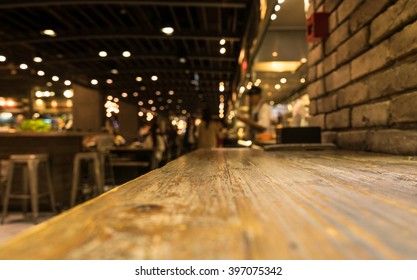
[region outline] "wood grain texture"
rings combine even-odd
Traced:
[[[217,149],[196,151],[60,215],[22,234],[0,246],[0,259],[417,259],[417,160],[405,157],[335,151],[283,151],[271,152],[243,149]]]

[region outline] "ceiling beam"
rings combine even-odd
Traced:
[[[201,34],[201,32],[175,33],[170,36],[168,36],[162,33],[149,32],[145,32],[138,30],[117,30],[119,31],[107,32],[92,31],[80,33],[68,34],[60,34],[57,30],[58,36],[54,37],[47,37],[39,35],[35,37],[22,39],[12,40],[4,40],[0,42],[0,46],[8,46],[24,44],[43,43],[51,43],[67,41],[88,40],[107,40],[135,38],[139,39],[176,40],[211,40],[218,41],[221,39],[225,39],[228,41],[240,41],[240,37],[236,36],[236,34]]]
[[[148,0],[81,0],[63,0],[59,1],[51,0],[40,0],[36,1],[30,0],[10,0],[8,1],[2,1],[0,5],[0,9],[30,8],[50,6],[58,6],[81,5],[119,5],[142,6],[159,6],[182,7],[205,7],[228,8],[232,8],[243,9],[247,7],[248,0],[234,0],[222,1],[224,0],[208,1],[185,0],[177,1],[164,1],[156,0],[152,1]]]
[[[119,73],[113,76],[116,77],[122,75],[130,74],[137,75],[145,73],[151,74],[165,72],[172,73],[173,69],[165,67],[153,67],[151,68],[128,69],[119,70]],[[175,69],[175,72],[179,73],[183,70],[184,75],[190,75],[195,72],[200,73],[209,73],[232,74],[235,70],[228,68],[194,68],[196,67],[188,69],[184,67],[183,69],[179,68]],[[111,75],[110,70],[107,72],[93,72],[95,73],[87,72],[83,72],[80,68],[79,74],[87,74],[91,76]],[[189,74],[184,72],[188,70]]]
[[[42,63],[45,65],[56,64],[63,64],[80,62],[95,61],[109,61],[122,59],[126,60],[126,58],[120,56],[108,56],[103,58],[98,56],[83,56],[85,57],[76,56],[78,57],[60,59],[46,60]],[[192,60],[208,60],[225,61],[234,62],[238,60],[234,57],[228,56],[213,55],[205,54],[200,55],[196,54],[191,55],[184,55],[185,58]],[[154,58],[163,59],[170,59],[177,60],[179,56],[174,53],[169,54],[147,53],[142,53],[138,55],[133,55],[129,58],[130,60],[135,59],[144,59],[142,60],[151,59],[156,59]]]

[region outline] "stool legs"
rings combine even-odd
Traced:
[[[33,219],[35,224],[37,223],[37,219],[39,215],[38,194],[38,172],[37,172],[39,164],[39,161],[34,160],[28,162],[28,169],[30,181],[29,184],[30,190],[31,204],[33,216]]]
[[[102,176],[101,167],[101,163],[99,159],[98,154],[94,159],[94,168],[95,178],[97,186],[98,194],[100,194],[104,192],[103,180]]]
[[[14,170],[14,164],[12,161],[9,165],[9,169],[8,171],[6,189],[4,194],[3,203],[3,207],[1,220],[1,224],[3,224],[7,215],[9,199],[12,185],[12,181]]]
[[[77,193],[79,183],[80,169],[80,162],[79,160],[75,160],[74,166],[73,169],[73,180],[72,184],[71,195],[70,205],[72,208],[75,204]]]
[[[52,182],[52,178],[49,164],[45,162],[46,168],[47,186],[49,194],[52,211],[55,213],[57,212],[56,207],[55,195],[54,195]]]

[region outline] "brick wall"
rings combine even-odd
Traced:
[[[310,108],[311,118],[310,125],[322,126],[323,132],[323,142],[335,142],[340,148],[398,154],[417,155],[417,1],[407,0],[381,0],[375,1],[353,0],[316,0],[315,7],[312,0],[309,12],[318,11],[325,11],[329,13],[329,36],[325,41],[309,44],[308,64],[309,68],[308,92],[311,100]]]

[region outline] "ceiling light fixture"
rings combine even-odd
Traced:
[[[107,55],[108,55],[106,51],[100,51],[99,54],[100,57],[107,57]]]
[[[112,84],[113,82],[113,80],[111,79],[107,79],[106,82],[108,84]]]
[[[92,85],[97,85],[98,84],[98,80],[94,79],[92,79],[91,82]]]
[[[124,98],[127,98],[128,96],[129,95],[125,92],[124,92],[120,95]]]
[[[74,95],[72,90],[68,89],[63,92],[64,97],[68,98],[72,98],[73,96]]]
[[[138,76],[137,75],[136,80],[138,82],[140,82],[144,79],[142,77]]]
[[[28,69],[28,65],[23,63],[21,64],[20,64],[19,68],[23,70],[24,70]]]
[[[277,15],[275,13],[271,15],[271,20],[273,21],[277,19]]]
[[[278,55],[278,52],[274,51],[273,53],[272,51],[272,56],[275,57],[279,56]]]
[[[37,75],[40,76],[44,76],[45,74],[45,72],[41,70],[39,70],[38,72],[37,70]]]
[[[41,57],[37,56],[36,55],[33,59],[33,61],[37,63],[41,63],[43,60]]]
[[[286,83],[287,81],[287,79],[285,78],[281,78],[280,81],[282,84]]]
[[[127,58],[131,56],[131,53],[129,51],[125,51],[122,53],[123,57]]]
[[[226,48],[224,47],[223,46],[220,50],[220,54],[225,54],[226,52]]]
[[[225,45],[226,41],[224,38],[222,38],[219,43],[221,45]]]
[[[151,77],[152,82],[153,81],[157,81],[158,80],[158,76],[154,75]]]
[[[277,5],[275,5],[274,9],[276,12],[280,11],[281,7],[278,3]]]
[[[71,81],[70,80],[66,80],[65,82],[64,80],[64,85],[69,86],[71,85]]]
[[[167,27],[163,27],[161,30],[164,34],[168,35],[172,35],[174,32],[174,28],[169,26],[165,26]]]
[[[5,62],[6,61],[6,57],[4,55],[0,55],[0,62]]]
[[[302,63],[306,63],[307,61],[307,59],[305,58],[301,58],[300,62]]]
[[[119,73],[120,72],[116,69],[111,69],[110,73],[115,75]]]
[[[59,77],[58,76],[54,76],[53,75],[52,80],[56,82],[59,81]]]
[[[41,33],[43,35],[52,37],[56,37],[57,35],[55,31],[51,29],[44,29],[46,30],[42,30]]]
[[[280,4],[281,4],[285,2],[285,0],[279,0],[277,1],[279,5]]]

